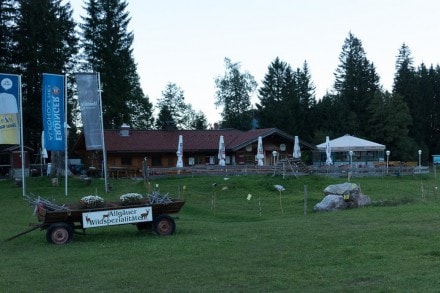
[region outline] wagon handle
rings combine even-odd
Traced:
[[[9,241],[14,239],[18,237],[28,233],[42,227],[44,225],[42,224],[36,224],[38,225],[34,225],[29,229],[25,231],[13,236],[9,238],[5,239],[5,241]]]

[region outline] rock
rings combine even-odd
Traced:
[[[355,194],[357,195],[353,195],[353,197],[352,201],[355,202],[357,207],[362,207],[371,205],[371,199],[368,195],[360,194]],[[351,201],[351,197],[350,195],[350,199]]]
[[[332,211],[341,209],[361,207],[371,205],[371,200],[369,196],[362,194],[359,186],[355,184],[351,183],[344,183],[342,184],[330,185],[324,189],[324,193],[325,197],[321,202],[315,205],[314,211]]]
[[[331,185],[327,186],[324,190],[324,194],[326,195],[330,194],[343,195],[348,193],[349,194],[356,194],[360,193],[360,188],[357,184],[351,183],[346,182],[346,183]]]
[[[330,194],[326,196],[325,196],[323,200],[319,203],[315,205],[314,210],[315,211],[333,211],[337,209],[346,208],[346,203],[343,198],[343,197],[339,195]]]
[[[59,186],[59,183],[58,178],[51,178],[51,179],[52,186],[56,187],[54,186]]]

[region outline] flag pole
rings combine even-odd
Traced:
[[[64,112],[64,122],[65,120],[64,126],[65,146],[65,196],[69,195],[68,194],[68,129],[69,127],[67,123],[67,112],[68,108],[67,105],[68,101],[67,94],[67,79],[65,74],[64,77],[64,101],[65,99]]]
[[[25,164],[24,149],[23,128],[23,117],[22,96],[21,75],[19,75],[18,78],[18,85],[19,83],[18,91],[19,95],[20,111],[20,138],[21,152],[22,176],[22,195],[25,196],[26,194],[26,190],[25,171],[24,172]]]
[[[100,104],[101,126],[101,138],[102,142],[103,160],[103,167],[105,186],[105,191],[108,192],[108,185],[107,178],[108,180],[107,169],[107,158],[105,144],[104,128],[103,124],[103,120],[102,101],[102,92],[100,78],[100,74],[98,71],[97,75],[98,83],[99,100]]]

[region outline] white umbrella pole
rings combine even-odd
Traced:
[[[24,146],[23,123],[23,120],[22,93],[21,75],[18,76],[19,84],[18,90],[19,92],[20,114],[20,137],[21,153],[22,173],[22,195],[25,196],[26,194],[26,183],[24,167],[25,168]]]

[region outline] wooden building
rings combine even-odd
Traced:
[[[140,170],[145,161],[149,167],[157,168],[164,167],[176,167],[177,159],[177,151],[179,136],[183,136],[183,166],[212,165],[218,164],[219,141],[220,136],[224,136],[226,165],[247,164],[256,164],[258,137],[262,136],[264,155],[264,165],[272,165],[274,161],[273,155],[276,150],[277,158],[291,156],[293,152],[294,137],[276,128],[271,128],[243,131],[232,129],[204,130],[174,130],[169,131],[159,130],[131,130],[126,127],[119,130],[105,130],[104,135],[108,170],[114,170],[121,169]],[[84,135],[81,134],[72,151],[73,155],[81,159],[86,169],[102,169],[103,156],[101,151],[86,151]],[[300,145],[306,149],[315,148],[313,145],[300,141]]]
[[[22,162],[21,147],[18,145],[0,145],[0,178],[17,178],[22,177]],[[28,147],[24,147],[24,170],[25,176],[28,176],[30,171],[30,153],[33,153],[33,149]]]

